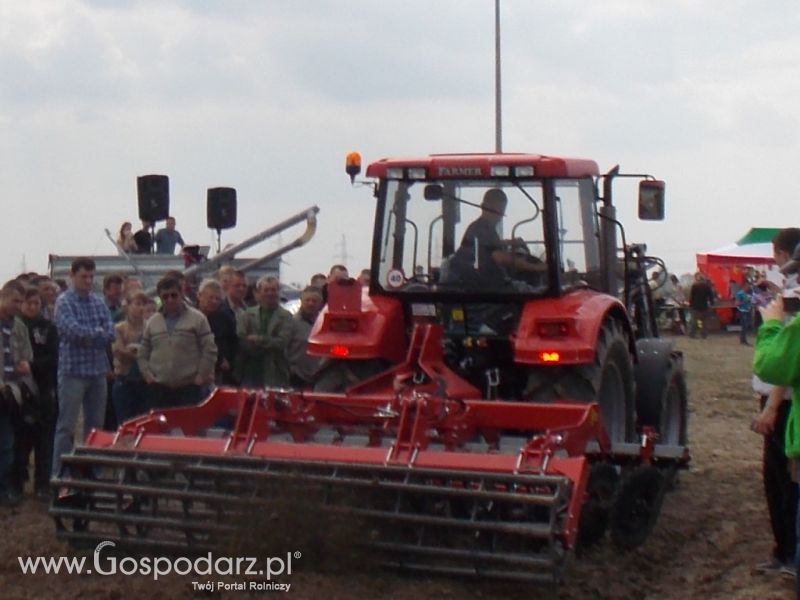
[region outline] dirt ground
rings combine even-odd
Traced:
[[[752,566],[768,557],[771,545],[760,474],[761,439],[747,428],[757,406],[749,386],[752,349],[739,345],[736,335],[717,335],[706,340],[676,339],[677,345],[685,354],[690,394],[690,440],[693,458],[690,471],[681,475],[677,488],[667,496],[658,525],[648,541],[638,550],[623,555],[606,541],[574,561],[564,584],[554,591],[523,585],[402,576],[384,572],[359,572],[358,568],[334,575],[319,575],[301,561],[295,563],[292,576],[279,579],[292,585],[288,595],[297,599],[327,598],[338,599],[361,598],[516,598],[705,600],[714,598],[771,600],[792,598],[793,582],[779,575],[754,574]],[[201,592],[193,589],[192,576],[173,576],[156,582],[144,576],[56,575],[22,575],[17,556],[70,556],[69,548],[56,540],[52,523],[44,505],[30,497],[17,509],[0,509],[0,526],[4,532],[0,546],[0,594],[4,599],[64,597],[99,598],[237,598],[280,594],[280,592]]]

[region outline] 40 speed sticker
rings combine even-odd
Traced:
[[[400,269],[392,269],[387,273],[386,277],[386,281],[387,285],[391,288],[398,288],[402,286],[405,282],[405,277],[403,271]]]

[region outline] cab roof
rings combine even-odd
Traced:
[[[388,169],[426,168],[427,178],[433,179],[450,178],[467,179],[471,178],[494,177],[491,173],[491,166],[534,166],[534,177],[554,177],[579,178],[600,175],[596,161],[586,159],[557,157],[536,154],[510,153],[492,154],[439,154],[415,158],[385,158],[372,163],[367,167],[366,176],[376,178],[385,178]]]

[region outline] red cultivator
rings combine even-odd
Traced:
[[[80,448],[63,460],[71,476],[55,483],[69,492],[51,508],[60,537],[77,544],[93,545],[104,539],[130,549],[191,552],[223,548],[236,534],[235,515],[244,516],[267,505],[289,485],[320,509],[354,515],[370,525],[364,542],[380,550],[385,563],[401,568],[551,582],[560,579],[567,555],[576,544],[584,503],[593,522],[584,526],[592,537],[605,523],[609,511],[636,536],[646,535],[658,512],[664,479],[624,494],[626,474],[669,471],[689,460],[685,447],[655,445],[647,434],[641,443],[610,445],[597,405],[565,402],[546,404],[475,400],[463,396],[471,391],[441,361],[440,327],[417,326],[405,363],[352,389],[345,395],[276,390],[217,389],[201,406],[158,411],[124,424],[117,432],[94,431]]]

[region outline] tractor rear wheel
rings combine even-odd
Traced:
[[[633,441],[635,434],[635,399],[633,366],[627,338],[621,326],[616,320],[608,319],[600,330],[596,346],[595,361],[591,364],[564,368],[557,371],[547,371],[540,369],[530,375],[525,394],[526,399],[534,401],[573,400],[580,402],[595,402],[599,405],[602,417],[611,442],[621,443]]]

